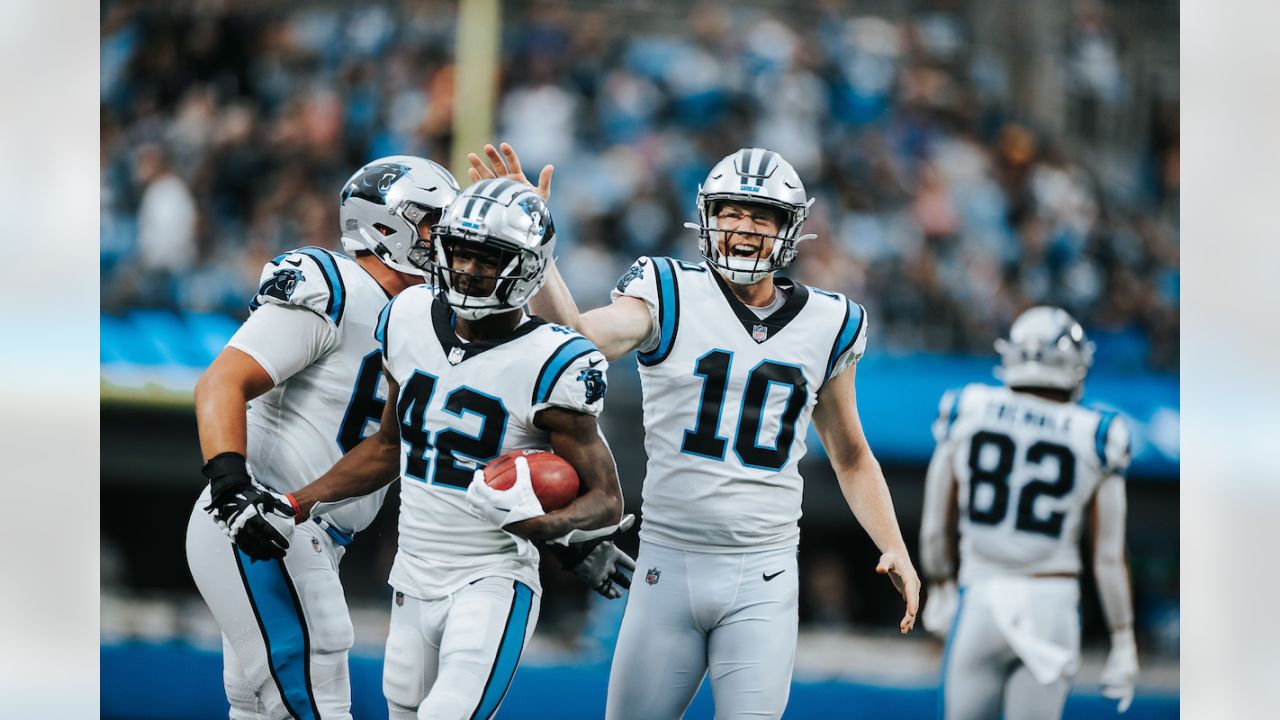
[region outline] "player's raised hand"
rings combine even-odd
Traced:
[[[489,165],[475,153],[468,153],[468,161],[471,166],[467,171],[473,183],[483,179],[499,177],[507,178],[533,187],[533,183],[528,180],[524,173],[518,157],[511,145],[504,142],[500,144],[501,152],[491,144],[485,144],[484,152],[489,161]],[[551,181],[555,166],[547,165],[542,169],[535,190],[544,202],[549,202],[551,193]]]
[[[895,588],[901,595],[906,603],[906,611],[900,625],[900,632],[906,635],[914,626],[919,604],[920,581],[914,568],[908,559],[904,558],[900,559],[892,552],[887,552],[882,555],[876,568],[877,574],[888,575]]]

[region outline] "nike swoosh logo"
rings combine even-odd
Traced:
[[[766,573],[762,573],[763,581],[767,582],[775,578],[779,575],[786,571],[784,570],[775,573],[771,575]]]
[[[589,361],[589,367],[595,367],[600,364],[603,360],[603,358],[598,358],[598,359],[591,361]]]
[[[300,267],[302,263],[300,260],[296,260],[286,259],[285,262],[290,264],[296,267]]]

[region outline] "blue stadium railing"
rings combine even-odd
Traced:
[[[239,326],[235,318],[215,313],[134,310],[123,315],[101,315],[102,392],[104,401],[173,404],[189,404],[196,379]],[[973,382],[995,383],[992,373],[993,358],[921,354],[894,356],[871,353],[859,364],[858,405],[869,440],[883,462],[926,463],[934,447],[930,430],[942,392]],[[1130,477],[1142,480],[1176,481],[1179,473],[1179,385],[1177,376],[1153,373],[1111,374],[1100,368],[1090,375],[1084,402],[1119,411],[1130,422],[1134,439],[1134,461]],[[619,362],[611,371],[615,373],[634,373],[634,362]],[[810,446],[821,453],[817,436],[810,437]]]

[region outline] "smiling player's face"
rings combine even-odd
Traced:
[[[719,236],[717,240],[721,255],[728,258],[766,258],[771,254],[776,235],[780,232],[780,214],[776,209],[761,205],[741,203],[724,203],[718,209],[715,216]]]

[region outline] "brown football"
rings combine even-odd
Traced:
[[[532,487],[544,510],[548,512],[561,508],[570,503],[579,493],[580,481],[575,469],[564,459],[549,451],[537,449],[523,449],[512,451],[500,456],[484,467],[485,482],[494,489],[505,490],[514,484],[516,476],[516,458],[523,456],[528,462]]]

